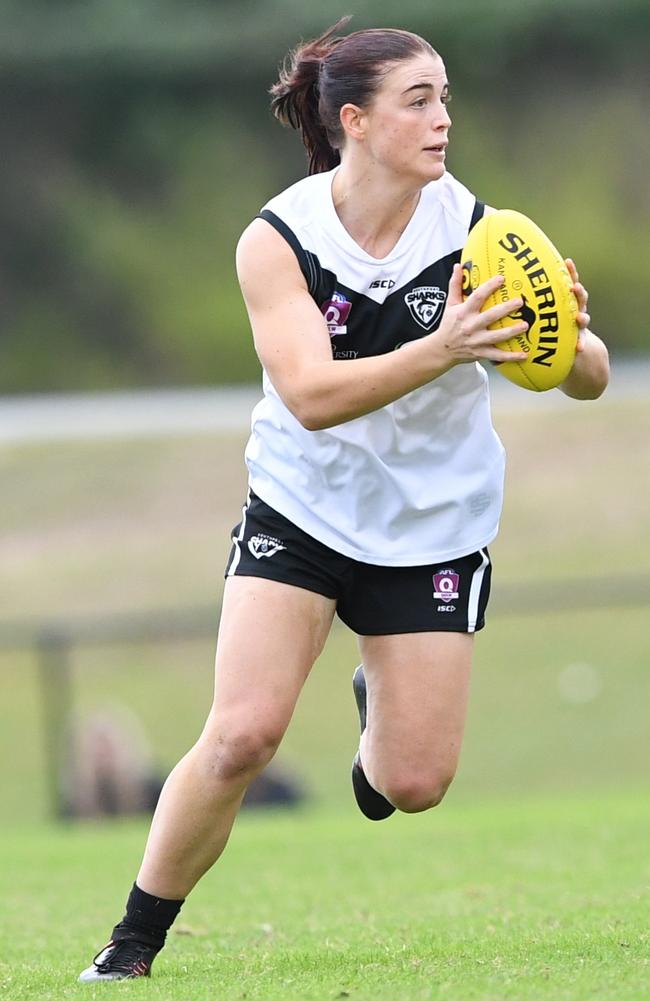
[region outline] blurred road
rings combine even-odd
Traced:
[[[252,408],[262,395],[259,386],[213,388],[144,390],[140,391],[21,396],[0,398],[0,444],[110,437],[128,437],[232,431],[244,431],[249,427]],[[518,410],[533,406],[551,409],[576,406],[576,402],[555,391],[539,395],[523,391],[493,372],[489,374],[494,411]],[[649,399],[650,359],[613,361],[611,382],[605,399]]]

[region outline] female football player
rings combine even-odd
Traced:
[[[465,720],[474,633],[483,627],[491,570],[487,547],[496,535],[501,507],[504,453],[490,420],[487,377],[480,363],[523,359],[525,355],[502,351],[490,323],[521,310],[521,298],[481,310],[501,279],[490,278],[463,301],[459,255],[470,230],[485,208],[446,168],[450,90],[444,63],[428,42],[406,31],[377,29],[336,36],[344,21],[293,53],[271,92],[275,116],[302,132],[311,174],[271,200],[244,232],[236,252],[239,277],[264,375],[264,398],[255,410],[246,456],[250,488],[228,563],[217,654],[214,702],[199,740],[171,773],[161,795],[142,863],[122,920],[81,980],[98,981],[146,975],[186,895],[222,853],[248,783],[273,758],[306,678],[325,641],[335,613],[358,635],[362,662],[353,679],[363,737],[353,765],[353,787],[359,807],[372,820],[426,810],[440,802],[456,771]],[[562,388],[570,396],[587,400],[601,395],[608,380],[607,349],[588,328],[587,295],[570,263],[578,304],[579,344],[574,366]],[[525,332],[527,324],[515,319],[512,332]]]

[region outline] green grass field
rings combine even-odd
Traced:
[[[609,1001],[650,998],[650,805],[648,771],[650,517],[644,456],[650,429],[646,406],[605,400],[595,404],[496,413],[509,456],[509,482],[501,536],[493,548],[495,583],[488,628],[479,636],[467,735],[458,777],[441,808],[421,817],[398,817],[374,826],[356,814],[349,787],[349,767],[358,734],[349,681],[357,658],[354,637],[338,626],[307,684],[278,760],[307,790],[306,807],[286,814],[244,811],[224,859],[193,894],[151,982],[115,985],[116,990],[167,999],[401,999]],[[214,604],[216,618],[229,529],[237,519],[243,493],[242,437],[200,437],[14,447],[1,449],[0,630],[8,621],[79,620],[140,611]],[[0,999],[103,997],[106,991],[73,982],[119,916],[141,854],[147,823],[44,824],[48,806],[37,660],[27,649],[0,652]],[[213,637],[76,646],[71,653],[76,711],[83,714],[108,703],[126,703],[137,713],[163,773],[194,739],[210,702]]]
[[[503,999],[570,1001],[628,1001],[647,998],[650,973],[649,897],[650,863],[647,850],[650,819],[648,800],[610,794],[589,799],[561,798],[496,802],[440,808],[434,816],[394,817],[384,824],[372,825],[353,810],[242,817],[218,871],[208,875],[187,903],[149,982],[113,985],[78,985],[73,981],[116,919],[140,852],[145,828],[138,824],[21,831],[1,836],[0,996],[15,1001],[30,999],[106,998],[109,993],[177,1001],[314,999],[496,1001]]]

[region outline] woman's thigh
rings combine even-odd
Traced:
[[[451,778],[455,771],[461,747],[467,708],[473,648],[473,635],[468,633],[444,632],[429,632],[363,637],[359,639],[368,694],[367,728],[364,736],[364,762],[368,761],[372,772],[384,776],[402,770],[430,773]]]
[[[216,652],[214,702],[207,726],[220,728],[227,720],[230,727],[253,727],[282,734],[290,720],[297,698],[313,664],[321,652],[330,629],[336,601],[306,589],[266,579],[244,576],[227,578]]]

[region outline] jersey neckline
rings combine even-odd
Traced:
[[[431,214],[433,200],[430,194],[434,185],[439,183],[443,178],[438,181],[430,181],[421,189],[419,201],[400,237],[390,252],[383,258],[374,257],[361,247],[344,226],[335,208],[332,190],[334,179],[341,165],[322,175],[326,183],[326,213],[329,217],[329,222],[338,241],[344,245],[348,254],[368,264],[380,267],[390,264],[407,253],[411,245],[418,239],[422,226],[422,221],[426,218],[430,226],[434,221]]]

